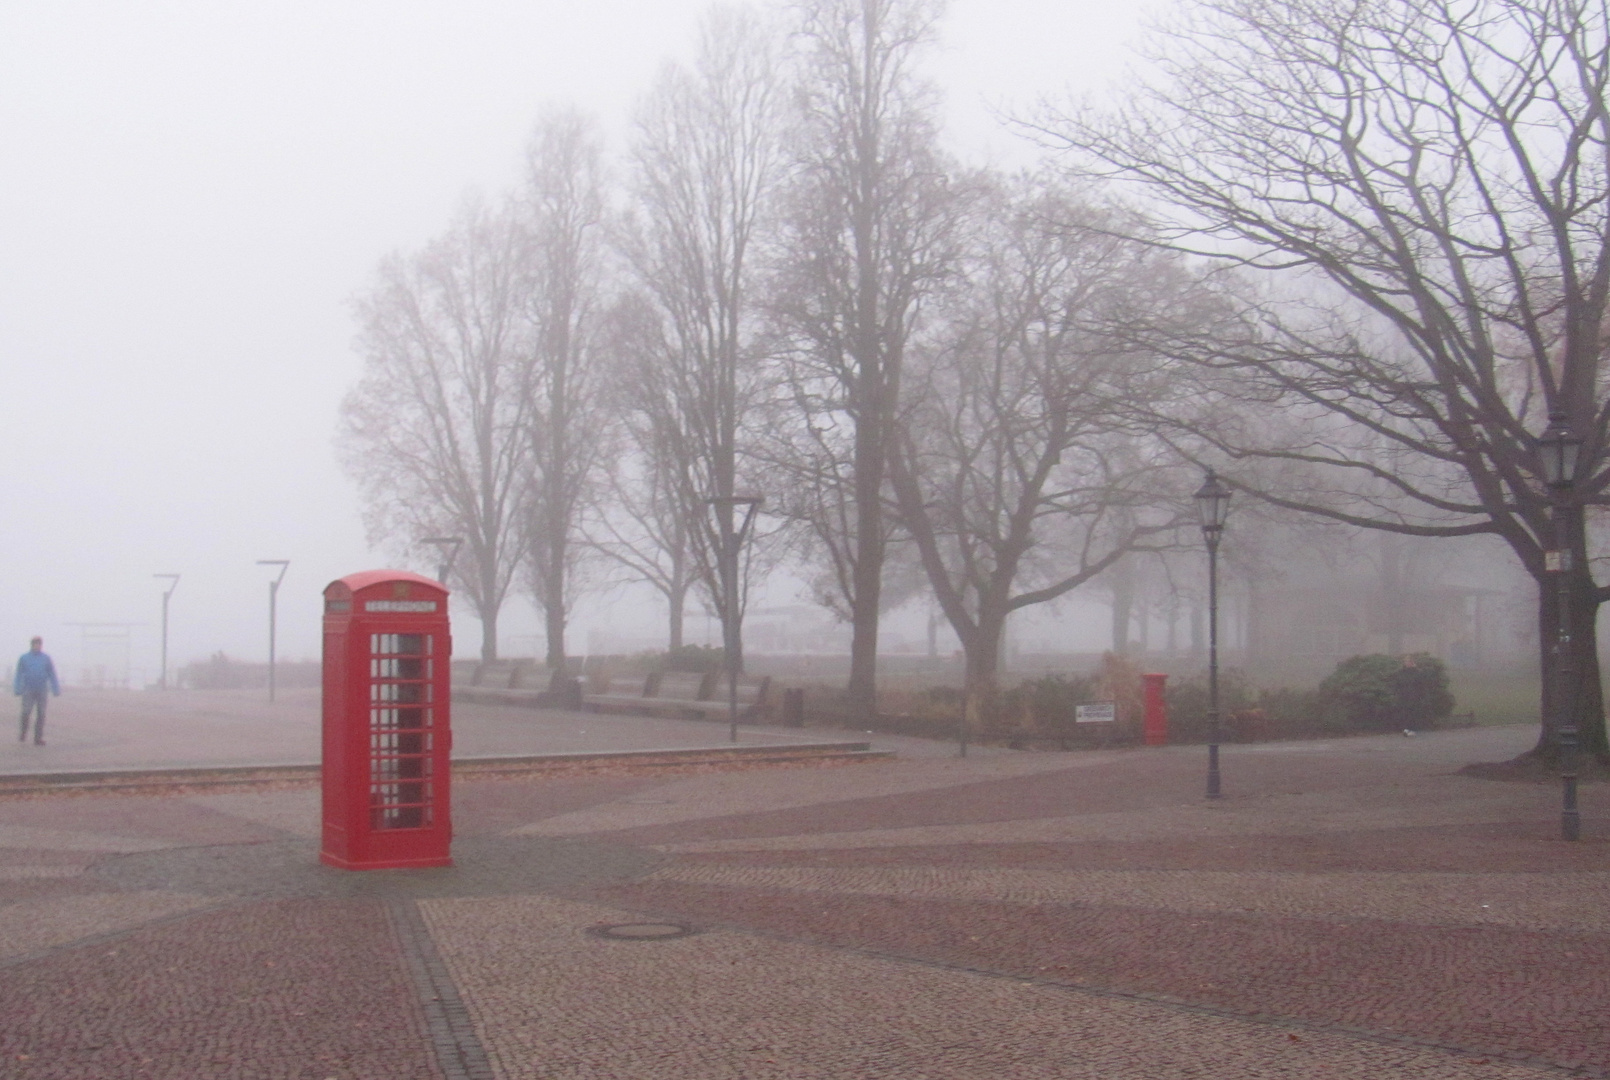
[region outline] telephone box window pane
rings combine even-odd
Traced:
[[[432,677],[432,661],[426,658],[404,657],[378,657],[370,660],[370,669],[371,679],[426,680]]]
[[[433,816],[431,783],[427,780],[404,780],[392,782],[383,781],[372,783],[370,801],[371,826],[376,829],[419,828],[430,824]]]
[[[433,742],[430,732],[420,731],[373,730],[370,736],[370,748],[373,755],[389,754],[404,755],[429,754],[432,750]]]
[[[429,729],[432,725],[432,710],[428,707],[373,707],[370,713],[370,731],[385,731],[400,730],[417,731]]]
[[[433,636],[428,634],[372,634],[371,639],[371,653],[378,656],[397,656],[420,657],[428,656],[432,653]]]
[[[427,683],[371,683],[371,702],[393,702],[403,704],[416,704],[427,703],[432,700],[432,685]]]

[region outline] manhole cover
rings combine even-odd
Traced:
[[[656,922],[646,923],[608,924],[591,927],[587,932],[594,936],[622,940],[663,940],[682,937],[694,933],[693,928],[682,924]]]

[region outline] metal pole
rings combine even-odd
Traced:
[[[1209,799],[1220,798],[1221,790],[1219,760],[1220,722],[1217,635],[1218,614],[1217,607],[1217,557],[1218,537],[1216,532],[1207,535],[1209,559],[1209,685],[1210,696],[1208,714],[1209,726],[1209,756],[1206,794]]]
[[[258,560],[259,565],[280,566],[279,575],[269,583],[270,596],[269,623],[269,648],[268,681],[269,701],[274,702],[276,694],[276,652],[277,630],[277,591],[288,569],[289,560]]]
[[[277,591],[279,584],[277,580],[269,583],[270,595],[268,684],[269,701],[274,702],[276,694],[276,651],[277,629]]]
[[[427,537],[421,539],[421,543],[434,546],[438,549],[439,558],[437,580],[446,588],[447,578],[456,559],[456,555],[463,542],[462,537]]]
[[[1579,840],[1580,824],[1577,795],[1578,779],[1575,760],[1578,737],[1574,696],[1575,676],[1572,654],[1571,613],[1571,581],[1573,554],[1569,533],[1568,485],[1561,485],[1561,496],[1553,509],[1558,563],[1556,568],[1557,584],[1558,626],[1556,645],[1556,698],[1557,734],[1562,774],[1562,801],[1561,834],[1564,841]]]
[[[180,574],[153,574],[155,578],[167,580],[171,583],[163,593],[162,602],[161,671],[159,679],[159,688],[165,690],[169,687],[167,678],[169,666],[168,654],[169,636],[169,604],[171,596],[175,590],[180,579]]]
[[[159,679],[159,687],[163,690],[167,690],[168,654],[169,619],[169,607],[170,593],[164,592],[162,600],[162,636],[161,659],[161,673]]]

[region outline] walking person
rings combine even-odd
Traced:
[[[14,683],[14,693],[21,698],[21,727],[18,741],[26,741],[31,711],[35,714],[34,741],[35,745],[44,745],[43,735],[46,713],[47,691],[59,697],[60,687],[52,659],[42,651],[42,637],[34,636],[30,642],[30,649],[19,658],[16,665]]]

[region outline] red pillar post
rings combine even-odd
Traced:
[[[1142,675],[1144,690],[1144,741],[1146,746],[1162,746],[1168,743],[1167,714],[1164,689],[1167,678],[1166,674],[1148,673]]]

